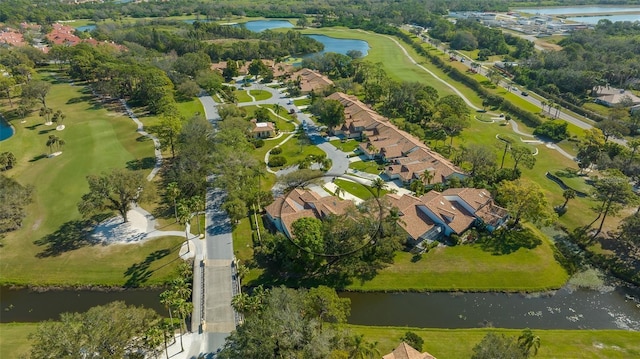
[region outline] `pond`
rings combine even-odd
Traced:
[[[87,25],[83,26],[75,27],[76,31],[84,32],[86,31],[90,32],[96,29],[96,25]]]
[[[260,32],[271,29],[282,28],[292,28],[294,27],[292,23],[288,21],[284,20],[258,20],[254,21],[249,21],[245,23],[239,24],[236,26],[242,26],[251,31],[256,32]]]
[[[311,56],[328,52],[333,52],[347,55],[346,54],[349,50],[354,50],[362,52],[362,56],[366,56],[370,47],[369,46],[368,42],[362,40],[350,39],[335,38],[323,35],[315,35],[305,35],[316,40],[324,44],[324,49],[323,51],[308,55],[306,56]]]
[[[14,130],[4,119],[0,114],[0,142],[9,138],[14,134]]]

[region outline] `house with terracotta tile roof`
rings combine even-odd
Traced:
[[[80,38],[74,34],[75,30],[72,26],[65,25],[58,23],[54,23],[52,26],[52,30],[46,36],[50,43],[56,45],[64,45],[73,46],[81,42]]]
[[[322,197],[313,191],[296,188],[286,195],[276,198],[273,203],[265,207],[266,217],[274,226],[278,230],[291,238],[291,226],[294,221],[300,218],[311,217],[321,219],[329,215],[342,215],[350,208],[354,208],[355,204],[349,200],[342,200],[334,196]]]
[[[326,76],[316,71],[306,68],[304,68],[291,74],[290,78],[294,81],[299,81],[299,86],[302,93],[308,93],[312,91],[317,91],[322,90],[333,85],[333,81]]]
[[[431,191],[419,197],[411,195],[386,194],[384,198],[390,207],[394,207],[398,209],[400,217],[399,225],[406,231],[412,244],[416,245],[425,240],[432,241],[453,234],[459,235],[475,224],[484,223],[488,230],[492,231],[505,222],[508,216],[507,210],[497,205],[488,191],[483,189],[465,188],[448,189],[443,192]]]
[[[633,92],[618,88],[607,86],[596,86],[592,91],[592,93],[595,98],[595,102],[601,104],[605,106],[612,107],[618,105],[622,103],[626,100],[630,102],[632,106],[640,104],[640,97],[636,96]]]
[[[402,342],[399,346],[395,348],[392,352],[383,356],[383,359],[437,359],[427,352],[421,353],[417,350],[406,343]]]
[[[11,28],[7,28],[0,30],[0,43],[4,43],[11,46],[23,46],[28,45],[24,41],[23,34],[16,30]]]
[[[251,134],[253,138],[260,139],[274,137],[276,133],[275,125],[271,122],[259,122],[255,119],[251,120],[252,125]]]
[[[341,128],[333,130],[334,134],[350,138],[361,138],[365,139],[359,145],[358,150],[369,160],[377,158],[389,163],[385,169],[385,174],[392,180],[399,179],[406,185],[418,179],[424,171],[432,172],[432,183],[442,183],[453,177],[462,179],[466,177],[465,173],[443,156],[432,150],[416,137],[399,129],[386,118],[380,115],[355,97],[337,92],[326,98],[339,101],[345,107],[345,122]]]

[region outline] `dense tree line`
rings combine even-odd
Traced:
[[[24,187],[14,180],[5,176],[0,173],[0,239],[6,233],[17,229],[21,226],[23,221],[27,214],[25,208],[31,203],[33,187]]]
[[[354,335],[339,326],[344,324],[350,312],[350,299],[339,298],[333,288],[321,287],[297,290],[281,287],[264,290],[260,288],[253,291],[253,295],[241,294],[235,297],[233,301],[234,307],[244,313],[245,321],[227,338],[224,346],[218,357],[225,359],[246,358],[300,358],[304,359],[319,358],[372,358],[382,356],[374,343],[367,342],[362,335]]]

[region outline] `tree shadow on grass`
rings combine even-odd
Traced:
[[[149,169],[154,168],[154,167],[156,163],[156,159],[153,157],[144,157],[146,158],[132,160],[127,162],[126,165],[127,169],[132,170],[138,170]]]
[[[66,104],[74,104],[84,102],[88,102],[92,100],[94,96],[90,95],[84,95],[86,96],[81,96],[72,98],[67,101]]]
[[[41,130],[37,133],[40,134],[46,134],[48,133],[56,130],[55,128],[51,128],[49,129]]]
[[[29,126],[24,127],[30,130],[34,130],[38,127],[43,125],[43,123],[37,123],[35,124],[34,124],[30,126]]]
[[[494,255],[504,255],[513,253],[522,248],[533,249],[543,243],[537,235],[527,228],[517,228],[511,229],[501,228],[489,235],[484,235],[478,240],[476,242],[482,250],[490,252]]]
[[[173,252],[179,249],[182,245],[182,242],[181,244],[172,248],[168,248],[157,250],[151,253],[141,262],[135,263],[126,270],[124,274],[127,279],[124,286],[128,288],[135,288],[148,281],[154,272],[172,263],[177,260],[181,260],[177,255],[176,258],[156,268],[152,269],[150,268],[153,263],[169,255]]]
[[[47,155],[45,154],[41,154],[36,156],[35,156],[30,160],[27,162],[35,162],[39,160],[47,157]]]
[[[74,220],[65,223],[54,232],[34,242],[36,245],[45,247],[46,248],[35,256],[39,258],[54,257],[66,252],[74,250],[90,245],[94,245],[100,242],[90,237],[96,224],[110,216],[107,214],[94,215],[89,219]]]

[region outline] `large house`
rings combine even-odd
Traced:
[[[313,191],[296,188],[287,195],[276,198],[274,202],[265,207],[266,217],[274,226],[278,230],[291,238],[291,226],[294,221],[300,218],[311,217],[321,219],[328,215],[340,215],[345,213],[348,208],[355,206],[353,202],[349,200],[342,200],[334,196],[322,197]]]
[[[399,346],[395,348],[392,352],[383,356],[383,359],[437,359],[427,352],[421,353],[417,350],[406,343],[402,342]]]
[[[255,119],[251,120],[251,124],[252,122],[251,136],[256,139],[261,139],[274,137],[276,133],[275,125],[271,122],[259,122]]]
[[[458,235],[470,228],[473,224],[484,223],[487,229],[492,231],[507,220],[507,210],[495,204],[489,192],[483,189],[467,188],[452,188],[441,192],[431,191],[419,197],[408,195],[388,194],[384,197],[390,207],[396,207],[399,211],[400,219],[399,224],[408,234],[411,244],[418,244],[425,240],[435,240],[443,236]]]
[[[636,105],[640,104],[640,98],[630,91],[626,91],[622,89],[606,86],[598,86],[593,89],[592,93],[595,98],[595,102],[606,106],[611,107],[619,104],[628,99],[631,103],[631,105]]]
[[[438,153],[432,150],[417,138],[404,131],[400,130],[387,119],[374,111],[355,97],[337,92],[327,98],[339,101],[345,107],[345,123],[339,128],[333,129],[333,133],[348,138],[362,138],[363,142],[359,146],[359,151],[368,159],[378,158],[388,163],[385,170],[386,175],[391,179],[400,179],[405,185],[419,179],[424,171],[431,172],[429,183],[441,183],[452,177],[465,178],[464,172]]]
[[[333,81],[328,78],[327,76],[323,75],[316,71],[306,68],[304,68],[291,74],[291,79],[295,81],[299,81],[299,86],[302,93],[308,93],[312,91],[319,91],[323,89],[327,88],[333,85]]]

